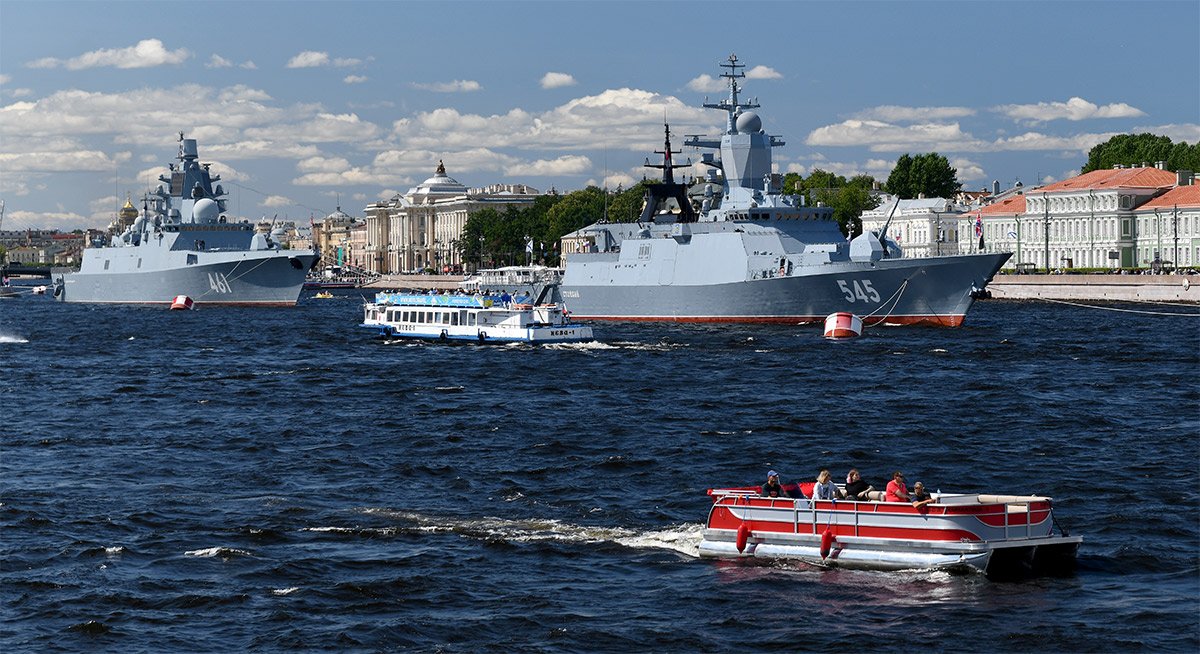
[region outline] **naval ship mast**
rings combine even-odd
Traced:
[[[754,110],[761,106],[756,100],[743,100],[738,96],[742,90],[739,80],[745,77],[745,64],[740,63],[735,53],[731,54],[721,66],[729,70],[720,76],[728,80],[729,92],[727,98],[715,103],[705,102],[702,107],[726,111],[726,130],[719,138],[691,135],[686,136],[685,146],[718,150],[721,158],[714,160],[711,154],[705,153],[701,163],[722,171],[724,178],[724,195],[720,208],[705,212],[703,220],[731,220],[730,213],[751,208],[785,207],[794,208],[800,199],[790,196],[782,196],[778,176],[772,174],[771,149],[787,144],[781,137],[766,134],[762,127],[762,120]]]
[[[661,182],[647,183],[645,206],[639,222],[670,222],[685,223],[696,222],[698,217],[687,194],[688,186],[685,182],[676,182],[673,174],[675,168],[691,167],[691,160],[684,164],[675,164],[672,159],[672,154],[679,154],[683,151],[671,150],[669,123],[664,123],[664,150],[654,152],[663,155],[663,163],[655,164],[646,159],[644,166],[662,170]]]

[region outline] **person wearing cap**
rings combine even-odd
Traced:
[[[886,485],[885,502],[910,502],[909,496],[902,472],[896,471],[893,475],[893,479]]]
[[[774,470],[769,470],[767,482],[761,488],[761,495],[765,497],[788,498],[788,494],[783,488],[780,482],[778,473]]]

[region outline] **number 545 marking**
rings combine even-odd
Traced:
[[[854,280],[849,284],[844,280],[838,279],[837,283],[847,301],[853,303],[859,300],[866,302],[878,302],[880,299],[880,295],[877,290],[873,288],[871,280]]]

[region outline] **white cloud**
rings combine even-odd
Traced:
[[[116,163],[115,159],[98,150],[79,149],[70,151],[34,151],[15,153],[0,153],[0,170],[4,170],[6,174],[37,172],[93,172],[97,170],[112,170]]]
[[[97,226],[111,221],[111,211],[99,217],[86,217],[73,212],[38,212],[17,210],[5,212],[5,225],[11,228],[50,229],[56,229],[62,231],[69,231]]]
[[[592,163],[587,157],[578,155],[566,155],[553,160],[540,160],[516,163],[507,167],[504,172],[511,176],[553,176],[586,174],[592,167]]]
[[[285,196],[277,195],[270,195],[261,201],[261,206],[272,208],[285,207],[295,205],[295,202],[291,199]]]
[[[427,83],[412,83],[413,87],[418,89],[442,93],[472,92],[481,90],[482,86],[478,82],[471,80],[455,80],[451,82]]]
[[[1036,123],[1062,119],[1073,121],[1101,118],[1127,118],[1145,116],[1144,112],[1125,103],[1116,103],[1100,106],[1078,97],[1072,97],[1066,102],[1042,102],[1035,104],[1020,104],[1000,105],[993,110],[1015,120]]]
[[[213,69],[229,68],[235,66],[245,69],[257,69],[253,61],[248,60],[240,64],[236,64],[230,60],[214,53],[205,65],[206,68]]]
[[[1108,140],[1121,132],[1097,133],[1089,133],[1064,136],[1055,136],[1034,132],[1028,132],[1013,137],[998,139],[987,147],[992,150],[1021,151],[1056,150],[1075,152],[1086,152],[1096,145]]]
[[[703,74],[688,82],[687,88],[693,91],[700,92],[718,92],[724,90],[727,85],[724,79],[714,77],[707,74]]]
[[[297,162],[297,170],[302,173],[317,172],[335,172],[347,169],[351,166],[346,159],[340,157],[328,158],[321,156],[317,156],[307,158]]]
[[[949,159],[949,164],[957,170],[957,179],[962,182],[986,179],[986,175],[982,167],[979,163],[963,157]]]
[[[343,80],[344,83],[349,84],[355,84],[362,83],[368,81],[368,77],[364,76],[356,75],[347,75]]]
[[[12,79],[10,75],[4,74],[0,74],[0,85],[4,85],[9,83]]]
[[[341,114],[320,113],[302,122],[292,123],[280,123],[263,127],[253,127],[245,130],[246,137],[261,138],[284,143],[291,141],[318,142],[360,143],[375,138],[381,130],[371,122],[361,120],[357,114]]]
[[[745,73],[746,79],[782,79],[783,75],[772,68],[762,65],[758,65],[748,69]]]
[[[882,152],[918,150],[952,151],[977,150],[983,145],[969,134],[963,132],[957,123],[942,124],[928,123],[900,126],[881,121],[851,119],[838,124],[817,128],[808,135],[805,142],[811,146],[845,146],[866,147],[875,152]]]
[[[287,68],[304,68],[324,66],[329,64],[330,60],[328,53],[316,51],[303,51],[290,59],[286,65]]]
[[[891,105],[883,105],[863,110],[854,117],[863,120],[876,120],[886,122],[925,122],[972,116],[977,112],[973,109],[962,107],[907,107]]]
[[[1169,124],[1165,125],[1136,127],[1131,130],[1131,133],[1149,133],[1166,136],[1174,142],[1184,142],[1192,144],[1200,143],[1200,124],[1188,124]]]
[[[634,186],[639,179],[628,173],[622,172],[611,172],[598,183],[589,179],[588,185],[595,185],[603,188],[614,189],[618,188],[627,189]]]
[[[540,80],[541,88],[546,89],[557,88],[575,85],[577,83],[575,79],[572,75],[566,73],[552,72],[547,72]]]
[[[393,124],[393,135],[409,147],[430,149],[480,147],[492,148],[555,149],[575,151],[600,147],[645,152],[661,147],[662,120],[665,113],[676,135],[716,129],[713,116],[701,109],[688,106],[675,97],[634,89],[622,88],[574,99],[551,110],[536,114],[520,109],[493,115],[463,114],[452,108],[442,108],[398,121]],[[682,145],[682,138],[676,136],[676,145]]]
[[[103,49],[90,52],[71,59],[43,58],[25,64],[30,68],[55,68],[62,66],[69,70],[78,70],[99,67],[113,67],[125,69],[144,68],[170,64],[180,64],[192,55],[187,49],[168,51],[160,39],[145,39],[131,47],[116,49]]]
[[[332,62],[335,67],[352,67],[357,66],[363,63],[362,59],[354,58],[335,58]]]

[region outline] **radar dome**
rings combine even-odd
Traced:
[[[215,221],[219,212],[219,208],[216,202],[208,198],[203,198],[195,202],[192,213],[194,222],[199,223],[210,223]]]
[[[745,112],[738,115],[736,122],[736,128],[739,133],[756,133],[762,130],[762,123],[760,117],[754,112]]]

